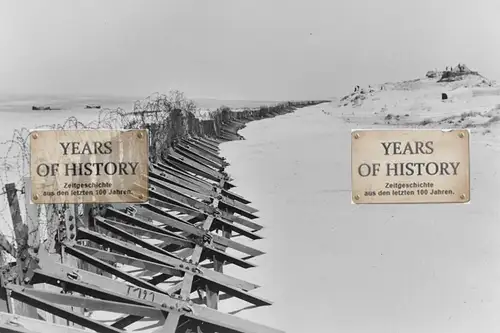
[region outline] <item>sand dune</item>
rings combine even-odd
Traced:
[[[367,89],[348,95],[341,99],[339,103],[333,106],[336,110],[331,110],[331,114],[340,114],[345,121],[352,124],[357,124],[361,127],[371,125],[385,125],[405,127],[432,128],[470,128],[473,132],[488,134],[495,128],[499,119],[500,97],[500,87],[480,75],[468,75],[456,81],[440,83],[438,78],[423,78],[397,83],[387,83],[371,89]]]
[[[461,101],[441,101],[441,92],[451,88],[431,80],[421,80],[410,84],[402,84],[406,89],[393,89],[368,93],[362,104],[339,107],[336,103],[306,108],[278,118],[250,123],[241,133],[247,140],[222,144],[222,153],[231,163],[228,171],[238,182],[238,191],[259,207],[265,238],[260,246],[268,255],[256,259],[257,268],[250,273],[252,280],[262,285],[258,292],[275,301],[273,307],[246,311],[240,315],[291,332],[415,332],[496,332],[500,327],[497,310],[500,305],[499,269],[500,255],[500,235],[498,198],[495,194],[500,184],[498,169],[500,145],[496,120],[500,98],[496,96],[480,96]],[[392,205],[358,206],[350,204],[350,130],[355,128],[420,127],[462,127],[471,124],[473,133],[471,147],[471,203],[466,205]],[[388,114],[399,115],[399,119],[384,120]],[[433,120],[427,124],[419,123],[428,118]]]

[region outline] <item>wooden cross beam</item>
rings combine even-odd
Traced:
[[[201,183],[194,179],[186,176],[173,173],[168,169],[159,164],[152,164],[152,169],[150,172],[149,176],[153,177],[168,183],[174,185],[178,188],[182,188],[197,193],[196,196],[203,199],[210,198],[219,197],[220,202],[228,205],[237,207],[245,212],[254,213],[258,211],[258,210],[247,205],[248,201],[243,198],[220,189],[219,193],[217,193],[217,187],[207,183]]]
[[[171,254],[168,255],[143,248],[111,238],[84,229],[81,230],[82,236],[100,244],[105,244],[112,249],[123,253],[132,258],[166,265],[185,274],[188,273],[198,275],[208,283],[213,283],[218,284],[222,289],[226,283],[229,291],[233,285],[235,289],[243,287],[246,290],[251,290],[246,287],[247,283],[242,284],[241,280],[235,279],[228,276],[224,276],[220,273],[215,273],[205,269],[194,263],[192,258],[190,262]],[[245,295],[244,299],[248,299],[253,302],[264,305],[266,302],[269,306],[270,302],[250,295]],[[80,246],[75,246],[77,249],[92,255],[97,255],[100,251],[91,248]],[[111,252],[108,256],[115,256]],[[113,259],[120,260],[119,256]],[[239,293],[236,289],[234,293]]]
[[[208,149],[197,143],[195,140],[191,139],[185,140],[186,139],[181,139],[180,146],[181,144],[184,149],[195,152],[198,155],[200,155],[207,159],[209,159],[214,162],[218,163],[223,167],[230,165],[226,161],[224,157],[219,156],[219,155],[214,153]]]
[[[164,163],[160,161],[152,165],[155,167],[169,174],[176,176],[193,184],[211,191],[215,191],[216,185],[204,179],[197,177],[193,174],[191,174],[185,170],[180,170],[177,168]],[[247,199],[233,192],[223,188],[221,194],[226,197],[237,201],[246,204],[251,203]]]
[[[185,201],[193,207],[204,211],[210,213],[214,211],[214,209],[209,209],[207,204],[197,202],[197,200],[191,197],[198,197],[199,199],[212,201],[217,198],[221,204],[223,204],[234,211],[234,212],[252,219],[258,218],[253,214],[256,210],[244,204],[238,203],[233,200],[224,198],[222,194],[218,193],[202,194],[194,190],[176,185],[161,175],[154,172],[150,172],[149,181],[151,185],[158,188],[157,191],[167,196],[172,195],[172,198],[180,198],[176,200],[181,200]],[[262,226],[248,220],[240,219],[243,220],[242,224],[247,225],[254,230],[258,230],[262,229]],[[231,219],[231,214],[223,214],[224,218]]]
[[[48,283],[68,290],[73,291],[111,302],[119,302],[134,305],[152,307],[168,313],[166,324],[169,318],[184,316],[196,321],[209,323],[223,328],[225,327],[240,332],[247,333],[278,332],[265,326],[247,321],[237,317],[200,306],[190,301],[188,296],[182,296],[191,291],[185,286],[180,297],[175,297],[151,291],[122,282],[79,270],[67,271],[70,267],[63,268],[65,266],[45,260],[41,262],[43,268],[35,270],[34,283]],[[40,293],[35,296],[31,295],[25,290],[15,290],[16,286],[11,289],[13,297],[29,304],[66,318],[83,326],[102,332],[116,332],[116,326],[108,327],[112,330],[105,329],[100,325],[98,329],[94,321],[75,313],[71,314],[66,310],[39,297]],[[57,298],[60,294],[44,295],[59,304],[66,302],[74,302],[78,298],[65,297]],[[106,302],[107,309],[114,307],[114,311],[119,312],[119,304]],[[50,272],[46,271],[50,267]],[[91,276],[95,277],[88,280]]]
[[[109,209],[105,212],[107,217],[114,218],[125,223],[137,226],[142,228],[156,231],[158,229],[167,231],[166,230],[149,224],[141,219],[141,217],[147,217],[172,228],[183,231],[198,238],[202,238],[207,232],[195,226],[158,209],[153,206],[146,204],[147,205],[134,206],[137,212],[135,216],[131,216],[113,209]],[[209,233],[214,242],[222,246],[231,248],[240,252],[253,256],[257,256],[263,254],[263,252],[245,245],[229,240],[214,233]]]
[[[193,149],[187,147],[181,143],[178,143],[174,148],[174,149],[178,154],[196,161],[204,166],[213,168],[216,170],[222,169],[223,165],[220,161],[215,161],[199,153]]]
[[[182,298],[189,299],[191,293],[193,285],[194,274],[190,273],[186,273],[183,280],[180,294]],[[170,314],[167,319],[161,331],[165,333],[175,333],[180,319],[180,314]],[[199,245],[196,245],[192,257],[194,263],[198,264],[202,256],[203,247]],[[211,228],[214,218],[213,216],[208,216],[203,225],[203,229],[209,232]],[[218,207],[218,200],[216,199],[213,203],[213,207],[216,208]],[[154,332],[160,332],[160,329]]]
[[[88,333],[88,331],[67,326],[57,325],[47,322],[23,316],[22,316],[0,312],[0,332],[5,333],[44,333],[48,332],[53,333]]]

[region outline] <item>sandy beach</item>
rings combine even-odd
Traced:
[[[275,302],[272,306],[245,310],[235,315],[292,333],[322,331],[365,332],[369,330],[391,332],[495,332],[500,325],[495,312],[500,303],[500,287],[497,282],[500,275],[499,227],[497,221],[500,214],[495,193],[500,184],[500,177],[497,172],[500,131],[495,118],[500,98],[496,96],[473,97],[464,92],[446,101],[441,100],[441,91],[449,91],[450,87],[422,78],[420,84],[409,87],[404,83],[393,84],[389,89],[365,93],[360,104],[358,94],[350,94],[350,105],[337,101],[297,110],[293,113],[249,123],[240,133],[247,140],[228,142],[221,145],[221,153],[231,164],[227,169],[237,185],[236,192],[252,201],[252,206],[259,208],[259,223],[266,227],[261,233],[264,239],[252,243],[267,254],[251,260],[258,267],[248,270],[227,266],[225,273],[263,286],[252,293]],[[471,152],[471,203],[463,205],[351,205],[350,154],[350,133],[352,129],[397,128],[468,128],[472,131]],[[20,122],[27,128],[62,122],[67,116],[76,116],[80,121],[88,123],[96,118],[98,111],[50,111],[40,118],[31,112],[14,114],[5,118],[3,126],[15,129]],[[220,311],[229,312],[248,306],[243,302],[231,300],[221,303]],[[14,169],[2,172],[3,182],[16,181],[21,171]],[[153,322],[139,322],[130,327],[152,333],[156,328],[143,329]],[[97,312],[94,317],[108,320],[116,316]],[[2,216],[4,228],[10,217],[5,205]],[[5,129],[1,135],[4,140],[10,139],[12,132]],[[5,155],[8,144],[3,144]]]
[[[26,140],[31,129],[42,128],[50,128],[54,126],[65,126],[65,128],[75,128],[75,124],[81,128],[88,126],[95,128],[99,123],[102,127],[117,126],[113,115],[109,116],[119,109],[123,112],[133,112],[136,100],[132,97],[94,96],[65,96],[37,95],[32,96],[24,95],[17,95],[9,96],[0,96],[0,112],[1,120],[0,143],[0,183],[2,187],[7,183],[14,182],[21,186],[22,177],[29,175],[29,169],[27,163],[28,146],[23,147],[19,144]],[[216,100],[203,98],[195,100],[203,115],[212,112],[215,106],[227,105],[235,108],[252,107],[259,105],[275,105],[277,101]],[[0,232],[12,237],[11,221],[6,200],[0,200]],[[46,105],[57,108],[62,110],[49,110],[43,111],[31,110],[32,105]],[[84,105],[95,103],[102,106],[102,109],[86,109]],[[158,94],[153,94],[149,97],[154,98]]]
[[[490,132],[483,134],[484,129],[472,129],[471,156],[471,200],[470,204],[420,205],[352,205],[350,194],[350,130],[362,128],[395,128],[388,125],[373,125],[378,119],[370,119],[371,105],[364,107],[339,108],[335,102],[302,109],[292,114],[251,123],[240,132],[247,140],[222,144],[222,153],[232,164],[227,170],[238,182],[238,192],[247,197],[260,209],[261,223],[266,226],[260,246],[267,254],[254,260],[258,267],[244,274],[264,286],[256,292],[275,301],[274,306],[241,312],[242,317],[260,321],[291,333],[324,331],[339,332],[495,332],[500,325],[496,312],[500,302],[500,288],[497,282],[500,274],[500,251],[497,245],[500,240],[499,213],[496,192],[500,184],[498,172],[498,131],[495,126],[489,126]],[[469,99],[463,108],[452,108],[440,101],[439,87],[433,87],[437,97],[412,98],[424,94],[420,91],[388,91],[372,95],[376,102],[387,104],[402,100],[412,103],[433,103],[433,110],[426,113],[443,117],[458,116],[470,105],[495,108],[495,100],[483,101]],[[408,112],[402,107],[393,107],[400,112]]]
[[[376,103],[397,105],[404,100],[410,107],[395,107],[389,112],[403,114],[416,102],[432,105],[432,112],[413,112],[410,126],[432,113],[435,121],[429,126],[440,126],[439,118],[459,117],[466,110],[480,109],[488,112],[488,104],[495,108],[495,100],[466,99],[466,103],[444,103],[439,100],[439,87],[433,87],[434,99],[425,90],[401,91],[394,90],[375,93],[360,107],[339,107],[336,102],[300,109],[294,113],[250,123],[240,132],[247,140],[224,143],[220,152],[231,164],[227,170],[236,181],[237,193],[252,201],[252,205],[259,208],[259,222],[266,227],[262,232],[264,239],[255,243],[266,255],[252,260],[258,267],[245,271],[232,267],[225,268],[226,273],[261,285],[255,294],[274,301],[273,306],[243,311],[236,315],[293,333],[321,330],[328,327],[335,331],[361,332],[374,327],[385,331],[426,332],[452,331],[467,332],[477,328],[476,321],[484,322],[483,332],[493,332],[500,324],[495,315],[499,303],[500,289],[496,283],[500,273],[500,267],[494,263],[500,259],[500,251],[494,244],[499,241],[500,228],[496,222],[500,213],[494,193],[500,182],[495,154],[500,148],[497,127],[473,128],[471,155],[472,188],[471,203],[466,205],[420,205],[358,206],[351,204],[350,183],[350,130],[362,128],[393,128],[394,124],[377,124],[381,116],[373,113]],[[44,115],[43,120],[23,113],[3,124],[14,128],[21,118],[28,128],[46,124],[61,123],[61,118],[71,114],[53,111]],[[96,118],[97,112],[76,110],[72,114],[82,121],[89,122]],[[244,302],[227,301],[222,303],[221,310],[227,312],[247,306]],[[4,181],[12,181],[19,171],[4,175]],[[3,130],[2,139],[8,139],[12,134]],[[3,220],[9,220],[8,210],[4,210]],[[145,323],[136,323],[133,328],[144,327]],[[289,317],[304,319],[290,322]]]
[[[61,332],[82,333],[80,325],[99,332],[184,333],[495,333],[500,332],[500,208],[497,192],[500,187],[500,50],[498,20],[500,1],[341,1],[226,1],[194,2],[174,0],[148,1],[26,1],[0,2],[0,220],[0,332],[33,333],[59,331],[52,324],[62,324]],[[54,150],[61,142],[43,142],[44,134],[28,135],[33,129],[138,129],[134,139],[111,140],[112,152],[99,150],[110,142],[101,132],[62,142],[73,146],[71,154],[58,155],[45,147],[31,154],[30,140]],[[351,131],[366,129],[435,130],[432,138],[405,133],[398,139]],[[30,158],[55,170],[93,170],[70,175],[30,177]],[[462,204],[374,204],[383,200],[467,202]],[[124,174],[128,162],[147,172]],[[42,199],[59,197],[61,204],[44,204]],[[352,185],[351,172],[360,172],[359,182]],[[82,195],[99,197],[84,204]],[[69,311],[51,308],[50,303],[66,307]],[[374,171],[361,176],[360,167]]]

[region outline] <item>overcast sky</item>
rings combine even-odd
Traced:
[[[60,0],[26,1],[0,1],[0,93],[105,94],[146,96],[153,92],[165,92],[171,88],[181,90],[191,97],[211,97],[223,99],[291,99],[332,97],[351,89],[354,84],[368,84],[415,77],[432,68],[463,62],[491,78],[500,78],[500,68],[497,64],[500,58],[500,24],[496,16],[500,11],[500,2],[496,0],[420,0],[296,1],[290,0],[212,1],[150,1]]]
[[[221,99],[268,100],[330,98],[352,90],[352,86],[410,79],[424,75],[428,70],[463,63],[492,79],[500,79],[500,0],[361,0],[353,1],[323,0],[174,1],[164,0],[36,0],[12,1],[0,0],[0,97],[10,94],[105,94],[140,97],[173,89],[184,91],[190,97],[209,97]],[[251,282],[262,273],[263,297],[276,301],[276,306],[247,312],[252,319],[302,332],[327,327],[322,332],[364,333],[485,332],[491,327],[499,327],[500,304],[498,230],[499,214],[492,195],[497,183],[489,178],[496,166],[485,162],[475,181],[491,191],[477,191],[476,203],[454,210],[444,207],[395,208],[388,220],[386,207],[344,209],[337,200],[335,206],[312,190],[331,191],[329,177],[341,177],[344,192],[348,187],[348,148],[345,133],[332,131],[330,136],[305,126],[316,136],[309,140],[320,142],[311,150],[306,136],[281,139],[294,145],[275,144],[266,156],[259,144],[268,145],[265,135],[289,133],[289,128],[273,126],[273,131],[255,132],[260,140],[247,150],[233,149],[249,160],[242,164],[257,178],[238,178],[236,184],[247,184],[250,189],[261,181],[270,192],[252,193],[259,212],[270,223],[269,240],[261,269],[247,277]],[[314,166],[316,174],[324,177],[303,178],[303,190],[288,178],[289,173],[308,175]],[[3,120],[3,133],[15,126],[29,126],[26,119]],[[290,228],[293,218],[311,226],[307,231]],[[344,154],[316,154],[332,147],[332,141]],[[288,167],[268,170],[273,161]],[[295,267],[288,263],[298,258],[303,266]],[[280,159],[286,147],[291,160]],[[317,159],[335,157],[331,165]],[[297,150],[307,163],[298,163]],[[302,242],[315,242],[311,250]],[[491,151],[483,152],[475,156],[487,156]],[[288,258],[273,263],[273,258]]]

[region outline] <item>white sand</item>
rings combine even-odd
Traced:
[[[231,267],[225,269],[226,273],[262,285],[254,293],[276,302],[272,306],[240,312],[239,316],[293,333],[314,332],[410,332],[496,332],[500,327],[500,319],[497,314],[500,303],[500,242],[499,209],[497,192],[500,180],[498,171],[499,131],[495,125],[473,130],[471,153],[472,185],[471,203],[467,205],[385,205],[355,206],[350,203],[350,129],[355,128],[372,128],[374,122],[383,122],[385,115],[375,114],[385,104],[392,114],[411,114],[405,124],[421,121],[426,116],[437,120],[428,126],[441,126],[439,119],[461,114],[465,111],[489,112],[500,102],[498,96],[468,98],[465,102],[441,102],[440,95],[442,88],[431,82],[419,90],[386,91],[374,94],[359,107],[338,107],[328,104],[301,109],[292,114],[250,123],[241,132],[247,140],[222,144],[222,153],[232,165],[227,170],[235,180],[236,192],[252,201],[252,205],[260,210],[258,222],[266,226],[262,233],[264,241],[245,242],[268,253],[253,260],[259,267],[247,270]],[[61,121],[57,116],[41,119],[19,114],[2,123],[2,137],[9,137],[13,128]],[[230,311],[246,305],[242,302],[227,301],[222,303],[221,310]]]
[[[240,313],[243,317],[294,333],[309,332],[420,332],[497,332],[500,327],[500,319],[497,314],[500,303],[500,233],[498,196],[496,192],[500,186],[498,129],[488,133],[473,131],[471,150],[471,203],[466,205],[352,205],[350,198],[350,129],[355,128],[372,128],[374,119],[368,119],[374,103],[391,105],[391,112],[405,113],[415,104],[428,103],[433,109],[424,112],[415,106],[414,119],[422,116],[461,114],[465,107],[454,107],[440,101],[440,88],[426,91],[386,91],[376,95],[379,100],[360,108],[340,108],[326,104],[299,110],[295,113],[272,119],[250,123],[241,133],[248,140],[222,144],[222,153],[232,165],[227,170],[234,178],[237,192],[252,201],[252,205],[260,209],[260,222],[267,227],[262,233],[267,239],[252,243],[268,253],[254,260],[258,267],[243,273],[234,269],[226,271],[262,285],[256,293],[276,302],[273,306]],[[495,104],[495,100],[468,100],[475,108]],[[438,97],[422,96],[439,91]],[[345,123],[347,113],[352,121]],[[407,100],[406,106],[397,105]]]

